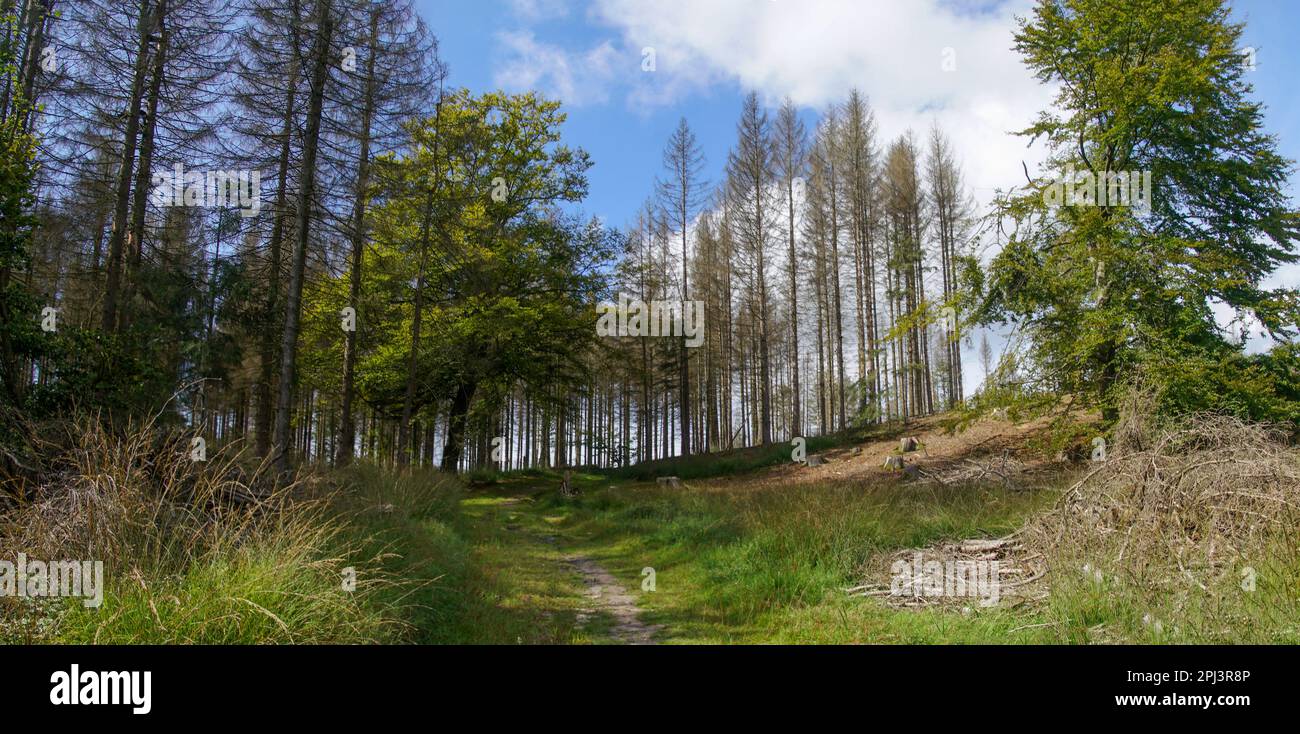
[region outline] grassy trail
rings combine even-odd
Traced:
[[[937,425],[920,432],[922,449],[913,460],[936,472],[971,466],[971,454],[1001,468],[1015,456],[1027,467],[1018,481],[916,481],[878,470],[883,455],[898,446],[896,436],[875,436],[851,446],[824,447],[829,462],[817,467],[793,466],[777,447],[718,458],[711,456],[573,477],[579,495],[565,500],[558,495],[559,478],[547,470],[471,476],[440,521],[457,545],[444,555],[460,560],[461,574],[443,573],[432,587],[440,614],[417,626],[430,641],[506,643],[813,644],[1054,644],[1294,641],[1294,536],[1279,536],[1278,547],[1245,559],[1260,579],[1259,591],[1239,585],[1235,567],[1213,594],[1168,594],[1168,576],[1152,577],[1119,562],[1124,546],[1063,550],[1058,546],[1027,546],[1027,556],[1006,555],[1009,576],[999,602],[985,607],[976,593],[945,592],[942,599],[906,600],[871,594],[897,579],[896,564],[970,540],[1004,538],[1058,505],[1063,488],[1074,485],[1081,469],[1034,461],[1047,451],[1031,425],[987,422],[950,436]],[[1041,579],[1028,559],[1042,559],[1057,572],[1034,586],[1014,591],[1022,579]],[[660,486],[652,479],[655,472],[680,476],[681,486]]]
[[[823,498],[782,494],[676,490],[594,476],[577,477],[582,496],[566,503],[554,495],[554,481],[516,475],[470,492],[462,502],[476,561],[488,577],[493,603],[503,614],[538,627],[514,632],[519,642],[653,642],[673,644],[788,643],[1033,642],[1042,632],[1035,628],[1019,629],[1039,619],[1013,610],[980,610],[968,615],[950,611],[898,611],[869,599],[848,597],[842,590],[855,579],[858,565],[875,549],[906,547],[937,538],[986,535],[1007,530],[1042,499],[1030,497],[1002,499],[962,494],[901,500],[871,493],[812,490]],[[839,499],[839,504],[814,513],[818,504]],[[844,540],[856,538],[863,544],[852,548]]]
[[[566,644],[651,643],[657,629],[642,622],[633,594],[592,557],[573,550],[574,540],[560,525],[563,518],[541,512],[525,487],[513,487],[504,492],[481,493],[461,501],[475,565],[480,569],[484,597],[494,611],[487,617],[494,623],[479,631],[490,641],[529,644]]]

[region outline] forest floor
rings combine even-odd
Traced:
[[[985,421],[952,436],[934,419],[909,426],[905,435],[915,436],[922,445],[907,458],[934,478],[920,482],[880,467],[898,444],[898,433],[821,452],[828,463],[814,467],[790,463],[735,475],[689,480],[677,488],[586,473],[574,477],[581,495],[568,501],[557,496],[558,480],[546,474],[513,473],[472,485],[463,502],[475,562],[486,576],[494,606],[536,623],[508,642],[677,643],[1058,642],[1039,610],[1024,604],[982,609],[977,602],[945,608],[896,609],[877,599],[851,596],[846,590],[887,567],[889,554],[951,540],[1000,537],[1016,529],[1028,515],[1052,503],[1063,475],[1037,443],[1047,429],[1045,420],[1018,425],[1003,421]],[[1015,476],[1014,488],[994,473],[979,482],[943,483],[943,475],[978,473],[986,465]]]
[[[786,445],[573,475],[577,497],[561,498],[557,475],[536,471],[474,476],[460,501],[462,530],[480,583],[462,590],[472,600],[473,624],[438,636],[443,640],[535,643],[778,644],[904,644],[1295,643],[1300,566],[1293,523],[1248,513],[1249,522],[1206,525],[1208,552],[1246,536],[1259,540],[1242,553],[1191,569],[1176,551],[1186,527],[1167,522],[1170,511],[1141,498],[1166,486],[1147,471],[1138,485],[1125,467],[1154,460],[1145,453],[1113,456],[1103,465],[1088,460],[1094,417],[1077,415],[1069,425],[987,418],[957,429],[950,415],[873,431],[854,440],[815,439],[820,465],[795,464]],[[924,563],[984,560],[999,580],[994,599],[975,588],[895,594],[894,583]],[[1206,473],[1218,461],[1196,452],[1159,458],[1173,476],[1195,476],[1199,494],[1178,495],[1185,522],[1201,497],[1256,496],[1231,484],[1254,481]],[[1239,451],[1253,450],[1281,494],[1300,463],[1292,449],[1270,446],[1248,429],[1226,425],[1199,430],[1240,432]],[[1104,466],[1111,469],[1114,483],[1086,485]],[[884,469],[885,459],[902,456],[908,471]],[[916,451],[900,452],[902,437],[916,438]],[[1128,519],[1117,530],[1105,525],[1116,512]],[[654,474],[680,477],[677,483],[658,484]]]
[[[146,432],[126,444],[93,430],[75,442],[100,459],[64,485],[128,487],[104,493],[115,512],[76,502],[29,504],[0,519],[0,544],[54,559],[89,541],[106,513],[123,526],[150,530],[110,549],[114,565],[151,560],[142,575],[111,577],[99,610],[71,598],[56,608],[0,603],[0,642],[204,644],[262,643],[713,644],[734,643],[1300,643],[1300,516],[1300,448],[1222,415],[1151,433],[1133,449],[1120,446],[1100,464],[1087,451],[1099,429],[1088,415],[1060,423],[986,418],[963,424],[953,415],[807,441],[811,463],[795,463],[791,445],[777,445],[573,474],[576,496],[561,497],[559,475],[538,470],[457,477],[431,471],[393,472],[370,463],[305,477],[252,535],[250,515],[186,516],[164,524],[152,520],[177,508],[133,473],[158,454]],[[998,582],[991,597],[981,588],[929,588],[933,562],[947,579],[946,562],[986,561]],[[56,483],[45,489],[55,499],[81,497]],[[178,551],[154,560],[150,549],[167,546]],[[56,520],[75,533],[47,532]],[[915,450],[901,451],[903,438],[916,440]],[[881,466],[902,459],[904,471]]]

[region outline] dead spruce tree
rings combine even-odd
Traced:
[[[685,118],[681,118],[663,153],[663,163],[667,176],[656,185],[660,203],[670,230],[679,234],[681,247],[681,271],[680,294],[683,305],[690,297],[688,270],[690,259],[689,236],[693,220],[703,199],[703,192],[707,184],[701,179],[705,160],[698,143]],[[680,455],[689,455],[691,451],[691,401],[689,359],[690,353],[683,328],[678,347],[679,415],[680,421]]]

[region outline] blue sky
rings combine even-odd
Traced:
[[[709,181],[719,181],[744,93],[752,89],[772,108],[788,95],[800,106],[810,130],[819,112],[857,86],[875,108],[882,142],[911,130],[920,137],[936,122],[953,141],[977,206],[988,202],[994,190],[1023,183],[1022,162],[1032,173],[1043,154],[1008,132],[1022,128],[1051,101],[1051,91],[1031,78],[1010,46],[1015,16],[1028,14],[1030,0],[417,0],[422,14],[440,40],[453,84],[476,91],[536,89],[563,102],[568,116],[564,139],[591,153],[590,194],[581,209],[615,227],[631,224],[661,171],[661,149],[680,117],[686,116],[705,151]],[[1233,4],[1235,18],[1247,22],[1243,45],[1255,48],[1256,69],[1248,75],[1266,106],[1266,124],[1289,159],[1300,159],[1300,54],[1291,37],[1300,26],[1300,3],[1293,0],[1243,0]],[[1267,285],[1300,286],[1299,264],[1280,269]],[[962,348],[966,365],[978,365],[978,334]],[[1006,342],[1006,333],[987,332],[996,353]],[[978,369],[967,369],[968,391],[983,377]],[[654,49],[654,71],[643,70],[646,48]],[[1268,342],[1253,335],[1250,350],[1267,349]]]
[[[937,2],[930,0],[533,0],[418,0],[420,11],[439,38],[454,84],[475,90],[536,88],[566,103],[566,140],[589,150],[595,162],[585,210],[616,226],[628,223],[651,190],[663,144],[681,115],[688,119],[706,152],[710,180],[718,181],[744,92],[752,88],[773,106],[787,93],[801,104],[810,123],[825,104],[839,99],[857,84],[877,108],[883,136],[891,137],[910,129],[922,134],[935,119],[954,137],[978,200],[984,200],[994,187],[1017,183],[1022,158],[1032,165],[1037,156],[1007,131],[1022,123],[1048,100],[1048,92],[1030,78],[1009,48],[1013,14],[1024,14],[1028,2]],[[1247,21],[1246,43],[1257,48],[1257,69],[1251,76],[1259,97],[1268,104],[1267,122],[1290,159],[1300,158],[1300,53],[1290,37],[1300,25],[1300,4],[1291,0],[1252,0],[1233,4],[1237,16]],[[956,68],[947,74],[940,69],[944,48],[952,48]],[[655,48],[655,71],[642,71],[643,49]]]

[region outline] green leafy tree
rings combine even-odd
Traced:
[[[1184,378],[1206,379],[1225,367],[1250,368],[1237,342],[1217,328],[1212,306],[1216,302],[1255,318],[1270,335],[1281,340],[1295,335],[1300,302],[1293,288],[1266,289],[1262,282],[1282,264],[1295,262],[1300,219],[1284,191],[1293,164],[1278,154],[1274,137],[1264,131],[1262,105],[1252,100],[1240,41],[1243,25],[1229,21],[1229,9],[1219,0],[1109,2],[1105,0],[1040,0],[1030,17],[1021,19],[1014,45],[1040,80],[1060,88],[1053,106],[1022,134],[1049,143],[1048,175],[1007,200],[1000,214],[1016,222],[1014,234],[991,265],[982,312],[984,321],[1017,320],[1030,335],[1035,365],[1050,388],[1091,398],[1113,419],[1118,388],[1138,373],[1155,380],[1169,398]],[[1188,392],[1184,383],[1182,408],[1242,408],[1216,389]],[[1072,201],[1061,195],[1070,182],[1095,187]],[[1150,172],[1149,207],[1141,195],[1142,172]],[[1113,185],[1122,182],[1135,194],[1125,199]]]
[[[363,348],[370,348],[360,368],[362,397],[406,417],[437,401],[448,402],[448,432],[442,459],[444,469],[456,470],[472,410],[491,415],[510,386],[521,384],[534,388],[581,384],[588,364],[584,358],[595,336],[592,304],[603,289],[616,235],[595,223],[584,223],[560,209],[561,204],[580,201],[586,194],[587,153],[561,144],[559,104],[531,94],[474,96],[463,90],[446,95],[436,115],[411,123],[412,144],[404,156],[380,159],[377,172],[382,185],[374,219],[376,247],[369,287],[389,290],[386,297],[365,296],[362,300],[389,312],[382,333],[360,333]]]

